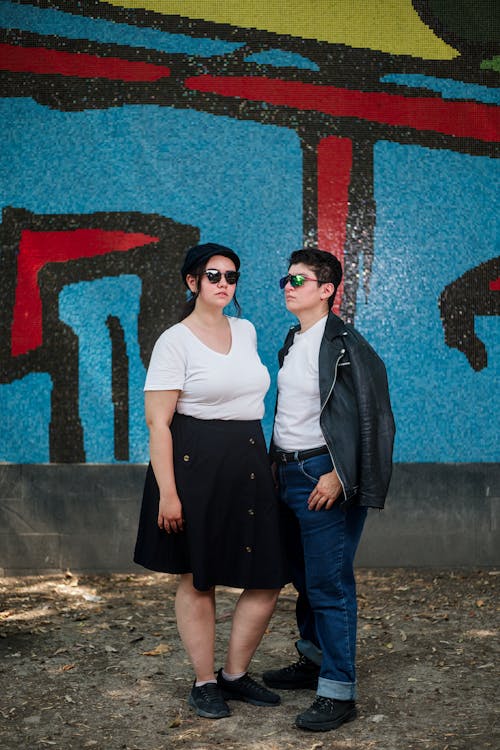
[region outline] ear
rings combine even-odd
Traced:
[[[187,274],[186,278],[186,282],[191,293],[195,294],[198,290],[197,278],[191,274]]]
[[[326,282],[321,285],[320,290],[321,288],[321,293],[320,298],[322,299],[326,299],[330,298],[333,294],[335,289],[334,284],[331,282]]]

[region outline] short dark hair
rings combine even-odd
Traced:
[[[289,266],[299,263],[306,265],[314,271],[319,281],[324,282],[331,282],[334,286],[334,291],[329,300],[329,306],[333,304],[337,289],[341,282],[343,273],[340,261],[331,253],[313,248],[302,248],[291,253],[289,260]]]

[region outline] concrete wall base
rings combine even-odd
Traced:
[[[143,465],[98,465],[82,464],[22,465],[2,464],[0,468],[0,575],[36,574],[67,570],[90,573],[139,572],[144,571],[132,561],[145,469]],[[385,511],[370,510],[356,562],[361,567],[492,567],[500,565],[499,511],[500,503],[500,464],[396,464]]]

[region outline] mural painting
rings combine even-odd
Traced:
[[[493,3],[478,2],[472,15],[438,1],[357,2],[291,2],[285,15],[281,3],[253,1],[236,10],[231,2],[195,2],[3,0],[0,4],[0,107],[2,116],[0,263],[0,461],[15,463],[140,463],[148,459],[147,437],[142,410],[142,386],[152,344],[161,331],[176,320],[183,296],[178,269],[185,249],[199,240],[234,246],[243,260],[240,304],[257,329],[261,356],[274,376],[277,351],[290,321],[277,285],[291,251],[304,244],[328,250],[341,258],[345,274],[335,310],[358,326],[387,362],[398,430],[395,460],[402,462],[498,461],[498,380],[500,365],[500,266],[498,228],[500,64]],[[267,402],[265,427],[270,430],[274,397],[272,390]]]

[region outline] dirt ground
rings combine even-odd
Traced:
[[[159,575],[76,576],[72,574],[0,579],[0,747],[4,750],[66,750],[92,748],[96,750],[202,750],[219,747],[228,750],[478,750],[500,748],[498,724],[498,571],[358,570],[359,612],[358,682],[360,719],[333,732],[314,733],[297,730],[292,723],[296,714],[312,702],[313,691],[281,691],[281,706],[262,709],[231,701],[232,717],[217,721],[198,718],[186,703],[193,675],[178,638],[173,608],[175,576]],[[282,592],[275,615],[252,664],[251,673],[257,678],[262,671],[295,660],[294,593],[290,586]],[[237,591],[222,588],[217,593],[218,629],[217,665],[221,665]]]

